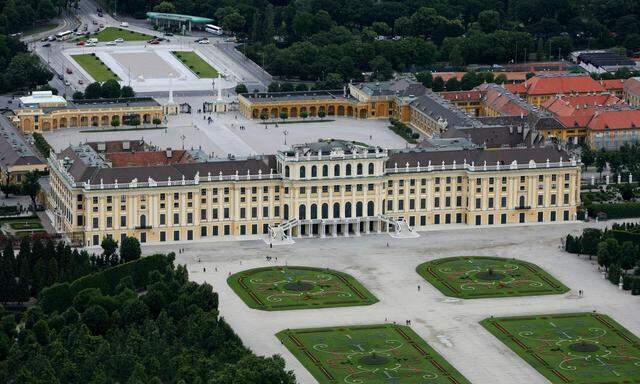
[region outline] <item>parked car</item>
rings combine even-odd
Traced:
[[[81,86],[83,83],[84,83],[82,79],[79,79],[78,82]]]
[[[47,43],[49,42],[46,43],[41,46],[44,47],[50,47],[51,45],[51,43]]]
[[[66,73],[68,74],[72,74],[73,72],[70,68],[66,68]]]
[[[67,80],[64,81],[65,86],[70,86],[70,82]]]
[[[125,40],[122,38],[118,38],[114,40],[116,44],[117,43],[124,43]]]
[[[58,74],[57,76],[59,80],[63,80],[64,78],[65,77],[61,74]]]
[[[95,20],[93,20],[92,23],[93,25],[97,25],[99,23]]]
[[[129,23],[127,22],[121,22],[120,26],[123,27],[129,27]]]
[[[113,41],[106,42],[106,45],[109,46],[115,46],[116,44],[116,42],[114,41]]]

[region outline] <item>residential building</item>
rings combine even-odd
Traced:
[[[0,184],[21,182],[25,174],[32,171],[46,171],[47,165],[25,140],[25,139],[17,130],[6,117],[0,115]]]
[[[627,80],[624,85],[623,97],[627,103],[633,106],[640,106],[640,77],[634,77]]]
[[[602,93],[606,91],[605,87],[597,81],[593,79],[588,75],[578,74],[565,74],[563,75],[538,75],[533,77],[522,83],[516,84],[505,84],[506,89],[522,97],[529,103],[539,107],[547,100],[558,95]]]

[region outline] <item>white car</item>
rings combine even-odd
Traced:
[[[114,41],[113,41],[106,42],[106,45],[109,46],[115,46],[116,44],[116,42]]]
[[[198,43],[199,44],[208,44],[211,42],[207,39],[201,39],[203,40],[199,40]]]
[[[64,84],[66,85],[64,86],[69,86],[70,84],[71,83],[67,80],[65,80]]]
[[[123,43],[125,40],[122,38],[116,38],[118,39],[114,40],[114,42],[120,44],[118,43]]]
[[[127,22],[121,22],[120,26],[123,27],[129,27],[129,23]]]
[[[96,43],[92,42],[87,42],[85,45],[85,47],[95,47],[96,45]]]

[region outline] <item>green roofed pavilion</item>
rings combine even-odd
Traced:
[[[204,24],[214,23],[213,19],[203,17],[187,15],[167,13],[151,12],[147,12],[146,16],[149,20],[153,21],[155,25],[160,25],[165,27],[173,25],[178,25],[181,30],[183,25],[187,31],[191,31],[193,26],[196,26],[202,28]]]

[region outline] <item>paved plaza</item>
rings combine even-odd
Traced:
[[[468,228],[421,232],[421,237],[413,239],[394,239],[387,235],[367,235],[357,238],[297,239],[294,245],[268,248],[263,241],[227,241],[149,246],[144,247],[143,253],[177,251],[179,247],[186,250],[177,256],[177,263],[187,264],[191,280],[210,283],[219,294],[221,313],[246,344],[258,354],[282,354],[289,368],[294,370],[300,383],[317,383],[295,357],[277,339],[275,334],[286,329],[376,324],[394,321],[404,326],[406,320],[411,320],[411,328],[469,380],[474,383],[511,384],[516,383],[549,383],[544,377],[478,323],[488,317],[596,311],[609,316],[636,335],[640,335],[640,318],[637,314],[640,297],[621,291],[602,278],[595,263],[560,250],[560,237],[569,233],[576,234],[594,222],[565,224]],[[228,275],[252,268],[286,264],[329,268],[350,274],[380,300],[372,306],[272,312],[251,309],[227,285]],[[416,266],[426,261],[454,255],[499,256],[524,260],[537,264],[571,289],[568,293],[557,295],[466,300],[446,297],[414,271]],[[583,298],[576,292],[584,290]]]
[[[200,148],[209,154],[213,153],[217,157],[226,158],[229,153],[238,156],[262,154],[274,154],[278,150],[288,149],[290,145],[316,141],[321,138],[332,138],[358,141],[387,148],[404,148],[407,144],[405,140],[388,129],[388,121],[378,120],[362,120],[350,118],[344,118],[318,123],[280,124],[276,128],[273,123],[265,127],[259,120],[247,120],[237,112],[231,112],[224,114],[181,114],[174,116],[168,116],[168,130],[126,130],[119,132],[110,131],[93,133],[81,132],[93,128],[67,128],[44,133],[47,140],[57,153],[71,144],[75,145],[89,141],[122,140],[138,140],[143,139],[148,143],[163,148],[181,148],[183,143],[185,148]],[[192,98],[175,99],[179,102],[188,100],[195,110],[202,107],[203,100],[213,101],[214,98]],[[210,125],[206,119],[210,116],[214,119]]]

